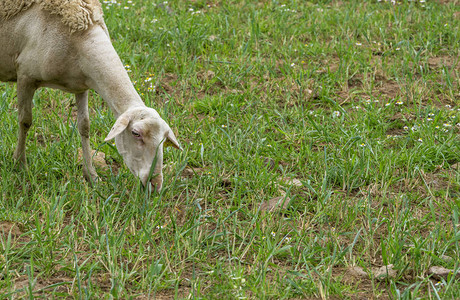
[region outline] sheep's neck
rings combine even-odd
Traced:
[[[103,30],[92,30],[82,41],[80,45],[83,54],[81,60],[81,67],[87,78],[87,85],[99,93],[112,109],[116,117],[130,108],[137,106],[145,106],[139,95],[135,89],[120,59],[112,45],[108,37]]]

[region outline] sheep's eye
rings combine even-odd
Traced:
[[[141,137],[139,136],[141,135],[137,132],[133,130],[132,133],[133,136],[137,138]]]

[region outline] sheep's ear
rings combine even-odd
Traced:
[[[129,124],[130,120],[129,116],[123,114],[118,118],[107,136],[104,141],[106,142],[112,139],[124,131]]]
[[[171,146],[177,149],[182,151],[183,150],[179,144],[172,130],[170,129],[169,128],[165,135],[166,140],[165,141],[164,143],[165,147]]]

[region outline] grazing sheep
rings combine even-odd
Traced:
[[[112,45],[104,22],[101,5],[97,0],[0,0],[0,81],[17,81],[19,131],[17,148],[14,153],[14,158],[25,164],[25,144],[27,133],[32,123],[32,100],[35,90],[41,87],[57,88],[75,94],[78,113],[77,119],[78,129],[81,136],[83,157],[83,174],[90,183],[98,178],[92,163],[89,137],[88,89],[93,89],[100,94],[112,110],[117,120],[104,141],[115,139],[116,147],[133,174],[139,177],[144,186],[148,185],[150,170],[156,154],[157,160],[151,185],[159,191],[162,186],[163,142],[176,148],[181,149],[171,129],[154,109],[146,107],[133,86],[123,65]]]

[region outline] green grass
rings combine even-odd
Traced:
[[[92,147],[106,154],[106,164],[97,167],[101,180],[93,189],[83,180],[78,154],[80,143],[76,122],[75,99],[60,91],[42,90],[34,97],[34,123],[27,142],[28,170],[20,170],[12,159],[17,133],[16,86],[0,83],[0,293],[2,298],[165,299],[175,298],[212,299],[399,298],[460,299],[460,280],[453,275],[441,279],[428,273],[431,266],[441,266],[459,272],[460,142],[460,36],[459,1],[404,1],[395,5],[384,1],[168,1],[135,0],[103,5],[113,43],[145,102],[159,111],[175,132],[185,151],[165,150],[164,190],[161,195],[147,195],[112,146],[102,141],[115,120],[100,96],[92,92],[90,103]],[[290,204],[270,212],[260,211],[260,204],[281,196]],[[391,264],[396,272],[394,278],[376,278],[372,269]],[[353,267],[360,267],[370,276],[352,276]]]

